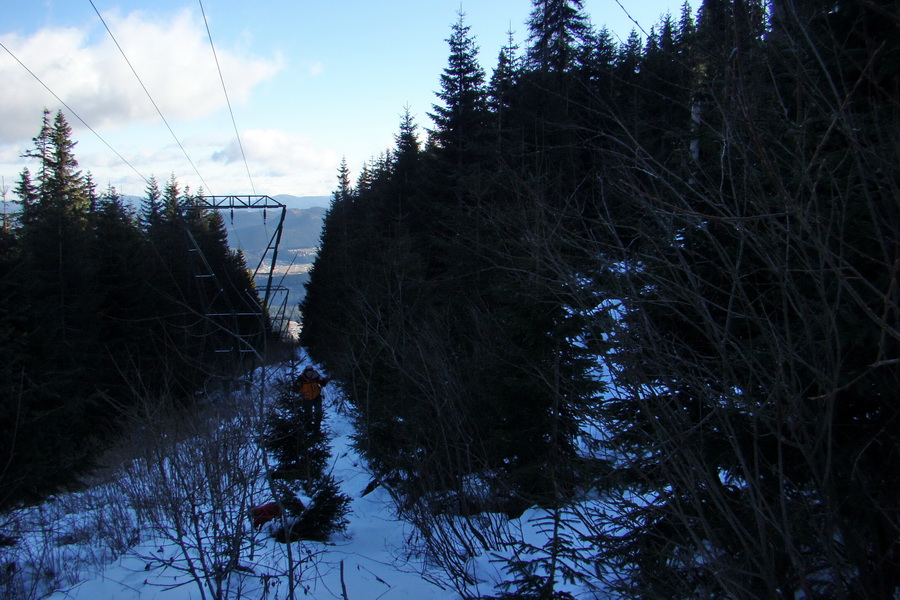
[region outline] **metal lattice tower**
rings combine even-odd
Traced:
[[[267,220],[267,213],[271,211],[275,212],[275,229],[268,242],[253,273],[254,282],[260,274],[267,274],[263,297],[263,307],[265,311],[270,311],[270,304],[275,293],[287,293],[287,288],[277,285],[273,285],[279,246],[282,237],[284,221],[286,214],[286,205],[266,195],[224,195],[200,197],[191,208],[206,210],[228,211],[233,215],[233,210],[262,210],[264,224]],[[273,323],[281,329],[280,321],[285,319],[287,300],[286,294],[281,308],[277,309],[275,315],[270,315],[273,319]]]
[[[271,250],[271,257],[268,267],[268,277],[263,300],[264,306],[268,307],[271,294],[279,245],[281,240],[286,212],[286,205],[265,195],[228,195],[226,196],[211,196],[200,198],[197,207],[218,210],[228,210],[232,212],[236,209],[252,209],[263,210],[263,218],[265,223],[267,217],[266,212],[273,209],[278,212],[276,228],[253,273],[254,279],[258,276]]]

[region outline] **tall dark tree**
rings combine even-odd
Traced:
[[[454,154],[463,153],[471,138],[482,131],[485,125],[487,107],[485,93],[485,74],[478,62],[478,47],[475,39],[470,32],[470,28],[465,22],[465,13],[459,12],[457,21],[452,26],[451,36],[447,39],[450,49],[448,64],[440,78],[441,88],[436,94],[443,104],[437,104],[433,106],[434,113],[430,113],[436,127],[431,133],[438,146]]]
[[[478,61],[478,46],[465,21],[465,14],[460,12],[447,41],[450,48],[448,63],[440,79],[440,90],[436,94],[441,103],[433,105],[433,112],[429,114],[436,125],[430,132],[430,139],[439,168],[434,169],[434,175],[439,177],[434,190],[442,195],[449,195],[453,205],[459,207],[472,201],[463,191],[472,187],[465,181],[477,174],[477,167],[485,157],[485,135],[488,116],[488,102],[484,71]]]
[[[691,99],[693,88],[693,75],[690,58],[679,35],[678,27],[671,16],[667,13],[653,29],[645,44],[638,79],[640,83],[639,119],[640,127],[636,132],[645,148],[661,162],[672,165],[679,161],[684,161],[683,146],[685,135],[691,124]]]
[[[91,278],[97,303],[96,370],[94,376],[103,393],[117,404],[112,411],[128,411],[136,400],[133,393],[135,383],[141,379],[141,357],[144,352],[145,330],[150,313],[147,309],[147,292],[144,279],[147,273],[147,246],[133,210],[125,204],[115,188],[111,187],[100,197],[93,215],[93,234],[91,244],[93,259]]]
[[[3,411],[10,420],[6,422],[4,458],[8,466],[2,480],[1,501],[12,503],[36,498],[65,484],[88,465],[87,458],[96,442],[96,429],[91,417],[99,417],[98,398],[90,380],[90,367],[79,360],[94,347],[96,299],[92,291],[89,218],[90,196],[73,153],[71,129],[60,111],[53,119],[45,109],[41,129],[26,157],[41,161],[35,179],[24,169],[16,190],[22,204],[16,235],[18,250],[15,270],[7,273],[24,310],[15,310],[10,335],[14,341],[17,357],[8,368]]]
[[[67,357],[91,336],[93,308],[89,291],[90,282],[89,227],[91,195],[73,152],[75,143],[71,138],[71,129],[61,111],[51,120],[49,111],[45,110],[40,134],[34,139],[35,147],[24,154],[41,162],[32,193],[29,172],[23,172],[19,187],[24,194],[18,235],[21,241],[26,268],[32,274],[25,283],[35,316],[43,315],[47,339],[54,339],[50,356],[59,356],[61,365],[69,363]]]
[[[883,470],[883,453],[894,454],[896,438],[882,423],[897,420],[896,407],[886,399],[897,383],[896,363],[882,359],[895,352],[897,311],[871,312],[872,307],[894,306],[895,289],[889,281],[900,248],[884,228],[896,228],[897,213],[889,198],[897,188],[896,147],[880,134],[898,119],[896,102],[881,102],[895,81],[861,76],[839,90],[840,70],[855,53],[867,54],[873,65],[896,38],[866,39],[866,18],[851,18],[838,36],[832,27],[848,14],[834,5],[804,6],[804,11],[779,13],[788,19],[768,35],[758,26],[760,13],[756,4],[705,2],[697,32],[700,147],[691,173],[668,168],[663,160],[641,159],[643,148],[635,148],[636,164],[617,173],[645,215],[640,236],[616,270],[625,307],[617,365],[625,393],[607,405],[621,467],[616,474],[647,502],[637,510],[626,512],[629,532],[609,544],[621,553],[603,559],[636,566],[627,592],[639,597],[735,597],[881,598],[897,591],[897,482]]]
[[[354,192],[351,187],[349,170],[344,159],[338,174],[338,189],[334,192],[331,205],[325,215],[320,236],[319,250],[310,271],[304,297],[300,304],[302,324],[301,333],[301,344],[309,349],[320,363],[330,365],[338,361],[342,350],[333,345],[335,338],[331,333],[345,307],[338,304],[347,300],[342,276],[349,271],[352,253],[351,241],[362,233],[352,228]]]
[[[583,142],[583,128],[579,121],[583,114],[584,98],[584,83],[577,68],[584,56],[582,45],[590,40],[591,27],[580,0],[536,0],[528,23],[529,35],[524,69],[520,79],[518,107],[514,115],[515,125],[523,131],[522,159],[517,167],[519,178],[536,178],[542,182],[540,193],[545,201],[555,204],[558,211],[579,205],[584,208],[584,195],[589,194],[589,188],[583,187],[585,165],[594,161],[589,149]]]
[[[154,176],[150,176],[145,189],[145,195],[141,202],[140,222],[144,231],[148,233],[159,226],[162,210],[162,194],[159,188],[159,184]]]
[[[414,196],[419,183],[418,179],[421,160],[420,149],[420,144],[417,131],[418,127],[408,108],[400,120],[399,132],[395,136],[395,150],[393,154],[392,169],[393,190],[389,194],[395,204],[395,210],[389,212],[400,223],[407,219],[411,212],[416,210]],[[422,227],[421,223],[412,227]]]
[[[498,55],[496,66],[492,74],[487,88],[488,96],[488,105],[492,122],[496,131],[494,139],[488,141],[496,146],[496,152],[501,153],[507,150],[505,141],[510,135],[508,128],[509,114],[511,110],[520,69],[521,58],[517,55],[518,47],[513,40],[513,33],[511,30],[508,34],[508,41],[501,49]]]
[[[563,73],[574,66],[578,48],[588,36],[590,27],[584,11],[583,0],[533,0],[533,7],[528,24],[529,28],[529,39],[528,62],[530,68],[538,71]]]

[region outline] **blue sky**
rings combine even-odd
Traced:
[[[355,177],[364,163],[392,146],[404,108],[409,107],[423,135],[448,54],[446,39],[461,7],[480,48],[480,62],[489,75],[511,29],[523,45],[532,0],[381,0],[153,0],[53,0],[34,0],[5,6],[0,24],[0,42],[17,57],[0,48],[0,175],[10,188],[28,162],[20,157],[39,130],[42,110],[64,107],[18,63],[23,63],[105,140],[101,141],[67,110],[67,118],[75,130],[76,154],[83,169],[90,170],[101,189],[113,184],[121,193],[141,195],[151,174],[162,182],[174,173],[181,183],[215,194],[328,195],[333,190],[340,161],[344,156]],[[625,11],[648,31],[667,10],[678,18],[681,1],[660,0],[584,0],[585,8],[595,26],[605,25],[623,40],[635,25]],[[242,160],[200,6],[207,20],[250,171]],[[152,103],[104,27],[104,20],[152,97]],[[174,136],[159,115],[153,102],[166,119]]]

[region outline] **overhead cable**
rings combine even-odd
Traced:
[[[628,18],[630,20],[631,20],[644,35],[649,37],[649,35],[642,25],[631,15],[625,7],[620,0],[615,0],[616,3],[622,10]]]
[[[148,183],[148,179],[142,174],[126,159],[114,148],[95,130],[73,109],[29,68],[8,48],[0,42],[0,46],[24,69],[64,106],[69,113],[75,117],[115,154],[139,176],[143,180]]]
[[[191,159],[181,142],[175,134],[171,126],[154,100],[152,96],[138,74],[99,11],[92,0],[88,0],[100,19],[107,31],[149,99],[181,150],[208,193],[212,193],[208,185],[205,181],[194,163]]]
[[[204,9],[202,0],[198,0],[206,28],[215,62],[230,115],[238,144],[253,194],[257,195],[251,174],[234,115],[228,94],[225,82],[217,55],[213,41],[207,17]]]

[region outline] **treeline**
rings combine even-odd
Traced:
[[[74,482],[118,431],[124,420],[150,417],[163,409],[185,404],[213,378],[228,378],[247,365],[244,351],[259,349],[269,328],[242,255],[228,249],[225,225],[220,213],[203,208],[202,196],[181,188],[174,176],[162,187],[151,177],[140,209],[126,205],[112,187],[99,194],[90,177],[79,170],[69,126],[63,114],[45,112],[42,126],[27,156],[38,162],[35,174],[25,168],[14,191],[21,206],[0,233],[0,461],[0,510],[36,499]]]
[[[348,391],[357,417],[357,445],[418,527],[433,558],[472,596],[467,558],[503,543],[491,513],[515,514],[536,503],[554,514],[548,547],[526,549],[507,565],[514,575],[507,598],[563,598],[562,581],[610,587],[631,598],[887,598],[900,587],[900,426],[900,313],[900,135],[900,8],[896,1],[705,0],[695,15],[686,4],[678,20],[666,15],[643,41],[635,32],[622,44],[588,22],[580,0],[534,0],[526,48],[504,47],[489,78],[479,63],[477,44],[461,14],[448,39],[450,51],[424,143],[409,113],[401,121],[395,146],[365,166],[355,185],[343,163],[304,302],[302,343]],[[591,490],[598,503],[574,503]]]

